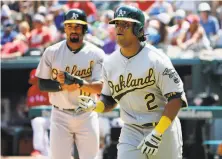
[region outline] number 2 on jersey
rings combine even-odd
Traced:
[[[155,103],[153,103],[155,100],[155,95],[153,93],[148,93],[145,97],[146,102],[147,100],[147,107],[149,111],[150,111],[155,109],[159,106],[155,105]]]
[[[80,89],[80,95],[86,96],[90,96],[91,94],[92,93],[84,92],[84,91]]]

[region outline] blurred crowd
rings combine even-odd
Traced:
[[[13,58],[21,56],[32,56],[41,55],[46,47],[66,38],[63,29],[63,14],[68,10],[74,8],[79,8],[84,10],[87,14],[88,30],[84,39],[91,42],[102,48],[106,54],[111,54],[118,46],[116,45],[115,38],[114,26],[107,24],[113,18],[115,8],[122,4],[126,4],[135,6],[143,10],[146,18],[145,25],[145,33],[147,42],[152,44],[158,48],[163,49],[165,53],[170,46],[174,46],[182,50],[186,50],[201,51],[202,49],[209,50],[218,48],[222,48],[222,1],[174,1],[170,0],[146,1],[142,0],[134,1],[125,0],[119,1],[99,2],[101,1],[86,1],[78,2],[69,0],[65,1],[56,0],[48,1],[11,1],[1,2],[1,58],[4,59]]]

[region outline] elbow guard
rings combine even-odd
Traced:
[[[182,102],[182,106],[180,107],[187,107],[188,105],[187,98],[186,100],[185,92],[170,92],[172,93],[168,93],[164,95],[167,99],[168,101],[168,102],[173,99],[178,98],[180,98]]]
[[[113,98],[112,96],[108,96],[103,94],[102,93],[100,97],[101,101],[104,101],[102,102],[106,105],[111,105],[112,106],[116,104],[116,102]]]
[[[53,92],[57,92],[62,90],[60,83],[56,81],[53,81],[49,79],[40,79],[39,77],[38,83],[39,89],[42,91]]]

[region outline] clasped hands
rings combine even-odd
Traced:
[[[72,83],[67,81],[65,74],[65,72],[61,72],[61,70],[57,75],[57,81],[60,83],[62,90],[66,90],[70,92],[70,91],[74,91],[78,89],[79,87],[80,89],[80,85],[76,83]]]
[[[84,84],[84,81],[80,78],[76,76],[73,76],[66,72],[62,72],[60,71],[57,75],[57,80],[60,84],[62,88],[62,90],[73,91],[77,90],[78,89]],[[75,111],[78,113],[78,112],[85,111],[93,111],[95,109],[96,105],[96,104],[92,98],[87,96],[82,96],[82,95],[78,97],[78,106]]]

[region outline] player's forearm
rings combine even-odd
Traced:
[[[82,87],[81,88],[82,91],[95,94],[100,94],[102,89],[102,82],[100,81],[98,81],[90,83],[86,81],[84,81],[84,83]]]
[[[168,128],[171,124],[174,119],[177,115],[180,109],[183,105],[183,100],[182,102],[181,98],[175,98],[171,100],[166,104],[166,105],[163,113],[158,124],[155,128],[155,129],[159,134],[163,134]]]
[[[111,97],[113,96],[107,96],[103,94],[101,94],[100,99],[104,104],[105,107],[103,112],[108,112],[113,110],[117,105],[116,101]]]
[[[164,111],[162,115],[163,116],[165,116],[168,117],[172,122],[174,119],[177,115],[179,111],[182,106],[182,102],[180,98],[175,98],[177,99],[173,99],[166,104]]]
[[[56,81],[54,81],[50,79],[43,79],[39,78],[38,83],[39,88],[41,91],[52,92],[57,92],[62,90],[60,83]]]
[[[104,103],[104,101],[100,100],[98,102],[97,100],[96,106],[97,107],[93,110],[99,113],[103,113],[112,111],[117,105],[118,104],[109,105]]]
[[[112,111],[117,105],[116,101],[111,97],[113,96],[107,96],[103,94],[100,95],[100,100],[96,103],[96,107],[94,111],[101,113],[106,112]]]
[[[113,110],[117,105],[118,104],[113,104],[115,105],[105,105],[105,108],[103,112],[109,112]]]
[[[64,72],[65,84],[69,84],[67,85],[73,84],[77,84],[79,85],[81,90],[85,92],[96,94],[100,94],[102,89],[102,82],[100,81],[88,82],[85,80],[77,76],[73,76],[69,73],[68,72]]]

